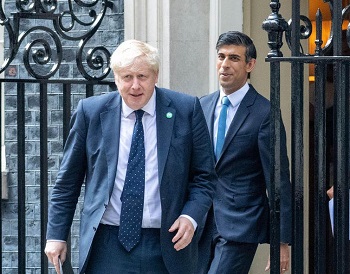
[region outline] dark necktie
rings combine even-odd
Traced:
[[[133,133],[125,180],[123,191],[121,197],[122,204],[120,220],[119,236],[118,236],[121,243],[128,252],[139,242],[141,235],[141,230],[143,211],[145,176],[145,157],[144,138],[144,134],[142,122],[143,110],[135,110],[136,120]]]
[[[230,102],[227,96],[224,96],[222,99],[222,107],[220,113],[218,125],[217,140],[216,145],[215,156],[216,154],[216,159],[218,159],[221,153],[223,146],[225,138],[226,125],[227,111],[228,108],[230,104]]]

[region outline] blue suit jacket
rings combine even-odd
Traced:
[[[216,175],[214,169],[214,156],[210,148],[210,138],[202,110],[198,98],[164,89],[156,88],[156,116],[159,176],[162,214],[161,227],[161,239],[163,259],[170,273],[195,273],[198,251],[197,244],[203,228],[207,212],[211,206],[215,189]],[[93,238],[112,193],[115,179],[118,157],[121,108],[121,98],[118,92],[113,92],[107,94],[88,98],[80,101],[71,121],[71,129],[65,146],[63,158],[56,182],[52,192],[47,233],[47,239],[67,240],[82,184],[85,183],[84,204],[81,213],[80,240],[80,255],[79,261],[80,273],[84,272]],[[186,214],[190,216],[199,224],[192,242],[189,246],[178,252],[174,248],[171,240],[174,234],[167,231],[180,214]],[[165,117],[168,112],[174,115],[170,118]]]
[[[226,240],[251,243],[260,243],[269,242],[269,204],[267,193],[270,188],[270,138],[270,102],[251,87],[243,99],[231,124],[227,133],[221,155],[216,164],[216,169],[219,180],[213,206],[216,226],[218,234]],[[287,156],[285,129],[282,126],[281,143],[281,179],[280,183],[281,195],[281,242],[291,243],[291,222],[292,218],[291,203],[291,187],[289,175],[289,164]],[[200,99],[211,136],[213,136],[214,113],[219,95],[219,90]]]

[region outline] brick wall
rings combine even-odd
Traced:
[[[40,127],[39,85],[35,84],[26,84],[25,89],[25,174],[26,256],[25,260],[26,266],[26,273],[41,273],[40,266],[41,244],[40,229]],[[17,161],[18,157],[17,146],[17,89],[15,83],[6,83],[4,87],[5,97],[4,107],[5,129],[5,146],[8,192],[8,199],[2,201],[2,230],[3,234],[2,245],[3,258],[2,265],[2,273],[18,273],[18,184]],[[48,89],[48,97],[47,101],[48,107],[48,176],[49,194],[54,183],[62,155],[63,144],[62,111],[62,86],[57,84],[49,84]],[[113,0],[113,8],[108,10],[99,29],[87,44],[86,48],[92,48],[98,46],[104,46],[111,52],[124,38],[123,0]],[[53,78],[65,79],[74,78],[83,78],[76,65],[76,51],[80,42],[61,38],[63,56],[62,64]],[[19,79],[33,78],[28,73],[23,63],[23,51],[26,44],[36,38],[46,36],[39,31],[30,35],[22,42],[17,55],[5,72],[5,77]],[[78,261],[78,243],[80,202],[72,227],[72,263],[76,273]],[[54,31],[53,24],[46,20],[23,19],[20,25],[21,32],[27,30],[34,26],[46,26]],[[78,101],[86,95],[83,87],[79,85],[72,85],[72,112],[76,106]],[[14,1],[6,0],[4,7],[5,15],[12,20],[11,12],[18,11]],[[72,2],[76,13],[81,20],[88,18],[88,9],[77,6],[74,0]],[[59,0],[56,14],[68,9],[68,1]],[[9,51],[11,39],[5,29],[5,58]],[[78,36],[85,28],[77,25],[70,33]],[[109,87],[103,86],[97,90],[96,94],[110,91]],[[106,80],[112,80],[111,73]],[[48,273],[54,273],[51,267]],[[99,6],[95,11],[99,13]]]

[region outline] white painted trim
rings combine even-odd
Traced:
[[[134,5],[135,7],[135,0],[126,0],[128,1],[124,1],[124,39],[127,40],[131,39],[135,39],[135,10]]]
[[[242,31],[243,27],[243,0],[239,1],[223,0],[210,0],[210,13],[209,48],[209,92],[212,92],[218,89],[218,82],[216,70],[216,53],[215,46],[219,35],[224,32],[231,30],[235,30]]]
[[[170,7],[170,0],[128,0],[124,2],[124,8],[125,40],[130,39],[137,39],[142,40],[156,46],[159,50],[161,59],[161,63],[159,79],[159,85],[165,87],[170,87],[170,43],[171,39],[170,28],[170,18],[171,14]],[[208,93],[218,89],[218,82],[216,72],[216,55],[215,44],[220,33],[230,30],[242,30],[243,26],[243,0],[238,1],[224,0],[210,0],[209,28],[208,51],[209,64],[208,75],[209,73]]]
[[[159,79],[159,85],[163,87],[170,88],[170,4],[169,0],[160,0],[158,1],[160,9],[158,10],[159,14],[159,19],[158,28],[159,36],[158,47],[160,52],[161,62],[160,72]]]
[[[210,3],[210,22],[209,27],[210,25],[209,34],[209,88],[208,93],[212,92],[218,89],[218,80],[216,70],[216,52],[215,47],[219,34],[219,2],[216,0],[211,0]]]
[[[170,29],[169,25],[170,19],[170,8],[169,0],[128,0],[124,2],[124,24],[125,32],[124,34],[125,40],[132,39],[137,39],[148,43],[158,48],[161,61],[160,71],[158,84],[163,87],[169,87],[170,81],[170,37]]]

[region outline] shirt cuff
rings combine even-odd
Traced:
[[[197,227],[197,223],[193,218],[188,215],[184,214],[183,214],[181,215],[180,216],[180,217],[184,217],[190,220],[194,228],[194,232],[195,231]]]
[[[61,242],[65,243],[67,241],[61,240],[57,240],[52,239],[45,241],[48,242]]]

